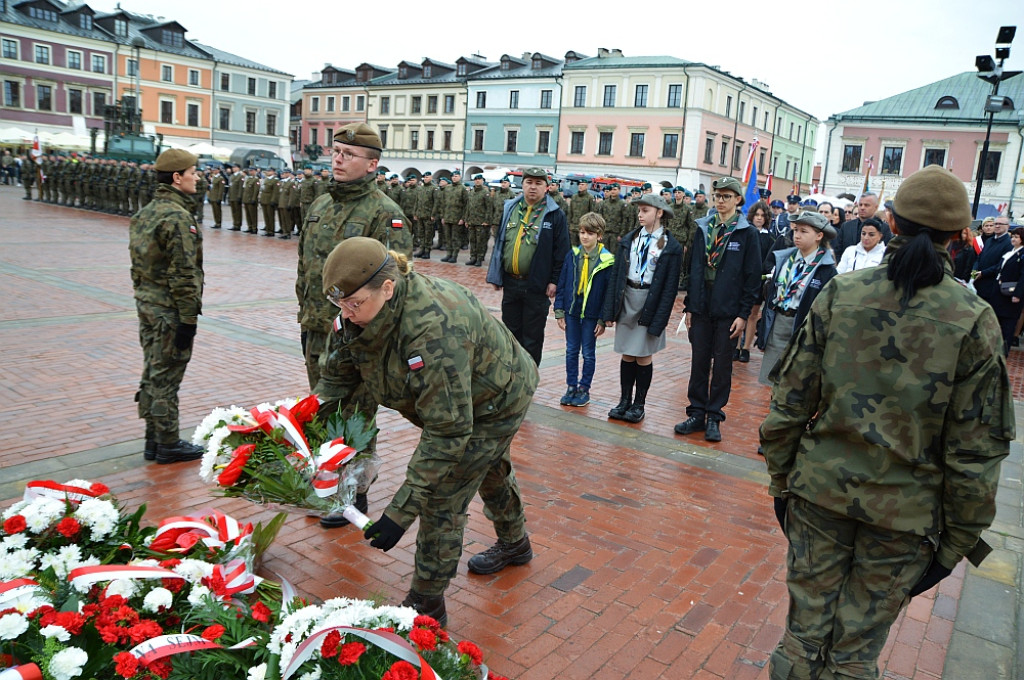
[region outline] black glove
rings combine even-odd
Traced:
[[[938,584],[942,580],[950,575],[952,570],[945,567],[940,564],[937,559],[933,559],[932,563],[919,581],[910,589],[909,596],[912,597],[919,595],[929,590]]]
[[[405,530],[385,514],[382,514],[380,519],[376,522],[370,525],[364,532],[364,539],[371,540],[370,545],[381,550],[386,552],[395,546],[404,534]]]
[[[778,522],[784,533],[786,528],[786,518],[787,500],[779,497],[773,497],[774,505],[774,511]]]
[[[176,349],[181,350],[189,349],[192,345],[193,340],[196,334],[197,324],[191,324],[179,323],[176,329],[174,341],[174,345]]]
[[[303,355],[304,357],[306,353],[307,337],[307,331],[300,331],[300,341]]]

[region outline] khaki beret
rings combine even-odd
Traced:
[[[524,179],[528,177],[540,178],[544,180],[545,182],[548,181],[548,175],[546,171],[539,167],[531,167],[524,170],[522,175]]]
[[[182,172],[189,168],[198,164],[198,157],[195,155],[185,150],[172,148],[166,150],[159,155],[154,166],[155,171],[160,172]]]
[[[645,194],[633,203],[633,205],[648,205],[664,211],[665,216],[670,217],[674,217],[673,209],[668,204],[660,195],[650,194]]]
[[[333,300],[340,300],[351,295],[360,289],[379,273],[389,259],[389,255],[385,246],[375,239],[364,237],[351,237],[340,242],[327,257],[323,271],[323,293]]]
[[[730,177],[722,177],[712,182],[712,187],[715,189],[722,189],[731,191],[742,197],[744,193],[742,186],[737,179]]]
[[[972,216],[965,186],[955,175],[937,165],[930,165],[913,174],[901,184],[893,201],[893,213],[914,223],[944,232],[958,232],[972,223]]]
[[[792,224],[803,224],[817,231],[822,232],[827,240],[831,240],[836,237],[837,232],[825,216],[815,211],[803,211],[788,221]]]
[[[383,151],[383,145],[380,137],[370,126],[364,123],[350,123],[338,129],[335,133],[333,138],[335,142],[339,142],[344,144],[374,149],[379,151]]]

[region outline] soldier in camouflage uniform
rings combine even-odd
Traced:
[[[304,223],[311,205],[317,196],[317,180],[313,177],[313,172],[311,168],[306,168],[303,172],[303,178],[300,185],[299,199],[300,205],[300,218],[298,225],[300,229]]]
[[[267,168],[266,175],[260,184],[259,203],[262,210],[264,222],[264,229],[263,236],[268,237],[273,237],[276,230],[276,213],[278,201],[278,185],[280,180],[276,176],[276,171],[272,168]]]
[[[422,184],[418,192],[413,210],[417,232],[417,241],[420,250],[413,256],[425,259],[430,259],[430,252],[433,246],[434,236],[434,221],[433,217],[436,189],[432,182],[432,174],[429,170],[423,173]]]
[[[770,678],[877,678],[877,660],[893,623],[912,597],[931,589],[966,557],[977,566],[989,549],[979,535],[993,522],[1000,464],[1015,436],[1012,395],[1000,346],[1000,331],[994,311],[954,279],[946,244],[972,221],[964,183],[939,166],[929,166],[906,179],[896,193],[890,225],[900,236],[889,243],[883,265],[838,276],[823,288],[772,373],[772,407],[760,430],[776,513],[789,542],[787,583],[790,597],[786,631],[770,662]]]
[[[686,199],[686,190],[680,186],[676,186],[673,191],[673,216],[668,225],[668,229],[683,247],[684,251],[683,263],[688,262],[688,254],[696,232],[697,226],[692,207]],[[680,290],[685,279],[684,273],[685,267],[680,270]],[[768,253],[762,253],[763,258]]]
[[[604,218],[606,225],[604,244],[609,251],[617,254],[620,237],[628,231],[628,227],[633,223],[629,205],[619,198],[619,184],[613,183],[606,186],[604,200],[598,204],[597,212]]]
[[[284,239],[290,239],[293,226],[291,221],[292,213],[291,207],[292,189],[294,182],[293,173],[290,168],[285,167],[281,172],[281,179],[278,184],[277,188],[278,196],[277,203],[278,217],[281,233],[279,238]]]
[[[704,191],[699,189],[694,193],[693,216],[695,220],[703,219],[708,214],[710,207],[706,199],[706,195]]]
[[[140,386],[135,398],[139,416],[146,421],[145,459],[163,464],[194,460],[202,456],[204,449],[179,439],[178,390],[191,356],[203,289],[202,233],[194,220],[192,195],[195,191],[197,156],[183,150],[169,149],[161,154],[156,163],[160,183],[153,201],[133,217],[130,223],[129,244],[132,263],[131,274],[139,321],[139,336],[144,355],[144,365]]]
[[[315,189],[314,196],[314,200],[325,194],[329,187],[331,180],[331,174],[329,170],[325,168],[326,169],[322,169],[314,184]]]
[[[534,557],[525,526],[525,513],[510,455],[510,445],[525,416],[539,380],[531,358],[510,333],[468,289],[449,281],[412,272],[405,257],[371,239],[355,238],[341,242],[324,264],[323,291],[341,310],[334,327],[317,392],[330,410],[334,404],[348,404],[362,396],[396,411],[423,431],[409,463],[405,479],[381,517],[363,532],[373,547],[388,551],[395,546],[412,523],[420,518],[411,589],[402,604],[447,624],[444,592],[458,569],[469,503],[478,492],[497,535],[497,544],[467,562],[471,573],[492,574],[511,564],[524,565]]]
[[[464,239],[465,225],[464,216],[468,193],[461,181],[461,174],[459,170],[453,170],[451,180],[451,186],[443,192],[442,222],[445,242],[448,255],[440,261],[451,263],[457,262],[459,250]]]
[[[219,169],[213,171],[209,181],[208,198],[213,214],[214,222],[213,229],[220,229],[222,226],[222,205],[225,195],[226,182],[223,173]]]
[[[146,163],[141,166],[142,174],[140,182],[140,209],[145,207],[152,199],[155,192],[155,172],[152,168],[151,164]]]
[[[240,167],[236,165],[231,168],[230,178],[227,193],[227,197],[231,212],[232,218],[232,230],[237,231],[241,231],[243,218],[242,201],[242,195],[245,178],[245,174],[241,172]]]
[[[441,177],[439,180],[438,192],[435,196],[433,213],[432,217],[438,237],[438,249],[447,252],[447,239],[442,217],[447,192],[450,186],[450,178]]]
[[[469,231],[470,247],[470,258],[466,265],[481,267],[487,251],[490,234],[491,221],[494,213],[493,202],[489,189],[484,185],[484,175],[477,174],[472,177],[474,185],[468,196],[465,211],[465,220]]]
[[[23,156],[22,170],[21,174],[23,187],[25,188],[25,195],[22,200],[32,200],[32,189],[36,182],[38,174],[38,166],[33,155],[29,152]]]
[[[492,238],[496,238],[498,229],[502,220],[503,211],[505,202],[516,197],[515,193],[511,190],[511,182],[509,176],[504,176],[500,181],[500,188],[495,192],[492,203],[495,211],[491,221],[491,234]]]
[[[136,162],[130,162],[127,183],[128,205],[128,211],[129,215],[134,215],[139,209],[139,186],[141,179],[141,173]]]
[[[195,214],[197,222],[200,226],[203,222],[205,200],[209,183],[205,172],[197,172],[196,192],[193,197],[195,204]]]
[[[417,176],[412,175],[405,181],[403,189],[396,201],[409,221],[407,226],[413,238],[413,247],[415,251],[419,246],[418,237],[416,227],[416,222],[413,216],[415,213],[415,206],[418,199],[420,189],[419,188]]]
[[[580,180],[577,186],[577,192],[570,198],[566,212],[569,223],[569,228],[572,247],[580,246],[579,235],[579,219],[584,215],[590,212],[597,212],[598,203],[595,198],[589,191],[589,182],[585,180]]]
[[[120,215],[129,215],[128,183],[131,172],[131,170],[127,161],[121,161],[118,168],[115,178],[117,203],[116,212]]]
[[[244,209],[247,232],[253,234],[258,233],[258,201],[260,190],[260,179],[258,176],[256,168],[250,166],[243,184],[242,197],[242,202]]]
[[[564,197],[559,184],[556,180],[550,179],[548,182],[547,192],[563,211],[568,216],[568,204]]]

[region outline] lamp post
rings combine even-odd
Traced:
[[[979,205],[990,141],[990,137],[995,113],[1012,109],[1012,105],[1007,98],[998,96],[1000,81],[1019,75],[1021,71],[1003,71],[1003,65],[1010,53],[1010,45],[1015,37],[1016,26],[1004,26],[999,29],[995,43],[995,59],[998,59],[998,66],[991,55],[981,55],[976,58],[976,67],[979,72],[978,77],[993,84],[993,94],[986,99],[985,110],[989,117],[985,139],[979,160],[976,182],[976,189],[971,215],[976,218]]]

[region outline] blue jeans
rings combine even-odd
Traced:
[[[578,387],[589,391],[595,370],[596,364],[596,339],[595,332],[597,320],[570,316],[566,316],[564,320],[566,325],[566,363],[567,385],[571,387]],[[579,356],[582,349],[583,359],[582,372],[577,383],[577,377],[579,369]]]

